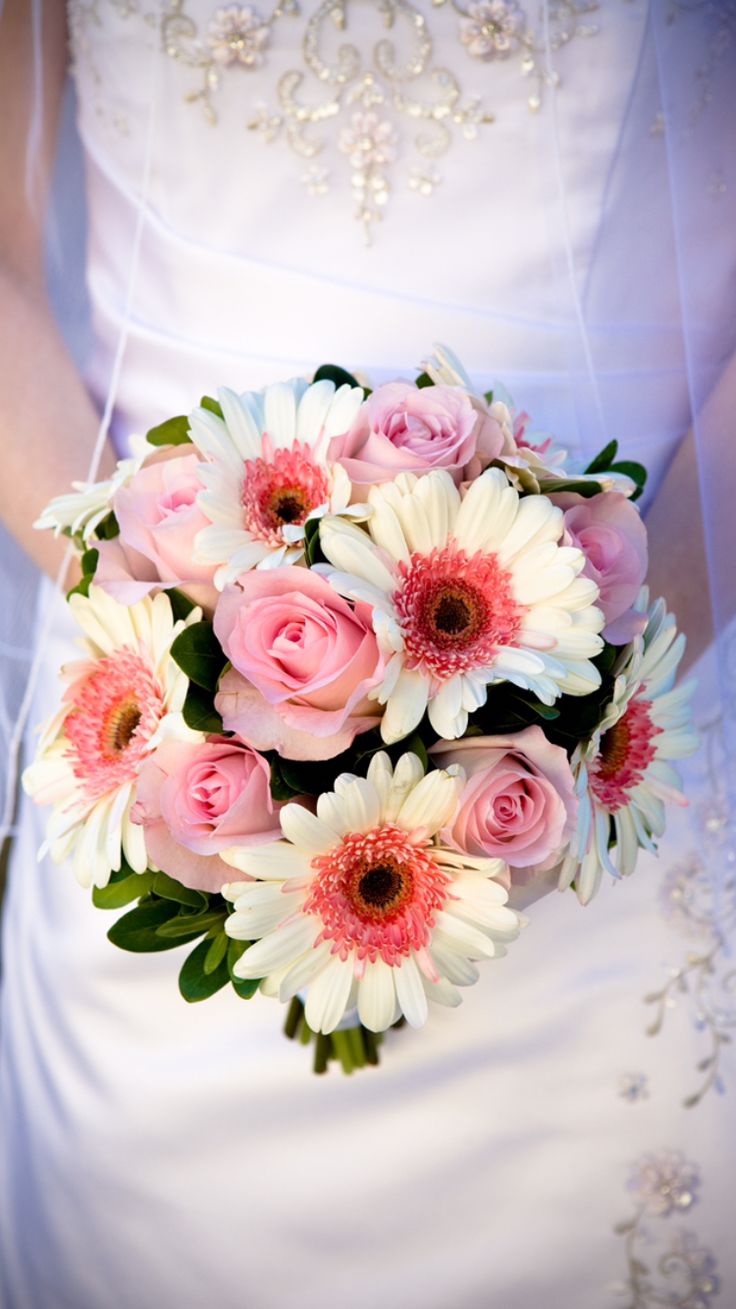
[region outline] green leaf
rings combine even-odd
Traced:
[[[200,399],[200,406],[205,409],[213,413],[220,418],[224,419],[222,408],[217,400],[209,396],[205,395]]]
[[[104,887],[94,887],[92,894],[93,903],[98,908],[111,910],[121,908],[149,893],[153,880],[153,873],[149,870],[142,874],[131,873],[119,880],[111,881]]]
[[[93,580],[99,557],[99,551],[93,547],[82,552],[80,563],[82,576],[78,584],[67,592],[67,601],[73,594],[80,594],[87,597],[89,593],[89,589]]]
[[[646,468],[640,463],[636,461],[622,460],[611,465],[611,471],[620,472],[631,478],[639,487],[643,487],[646,482],[648,474]]]
[[[154,876],[152,889],[155,895],[170,901],[194,908],[200,911],[208,907],[210,898],[202,891],[186,887],[163,871],[157,871]]]
[[[145,899],[135,908],[116,921],[107,933],[108,939],[120,948],[133,952],[156,952],[170,949],[182,943],[180,939],[166,939],[158,934],[158,929],[166,924],[177,914],[177,906],[173,901],[153,899]]]
[[[81,558],[81,568],[83,575],[94,575],[99,558],[99,550],[92,548],[85,551]]]
[[[109,883],[119,882],[124,880],[128,877],[133,874],[134,870],[129,865],[124,857],[122,857],[120,869],[111,871],[109,879]]]
[[[187,725],[194,730],[210,734],[221,734],[223,730],[223,724],[221,716],[215,711],[212,693],[205,690],[191,681],[182,708],[183,718]]]
[[[415,384],[418,389],[422,389],[436,385],[427,372],[421,372],[417,378]]]
[[[111,510],[107,516],[98,523],[95,529],[95,534],[98,539],[107,540],[113,539],[119,535],[120,529],[115,513]]]
[[[536,716],[548,721],[553,721],[559,718],[560,710],[554,706],[547,705],[538,700],[525,700],[524,702],[527,706]]]
[[[260,985],[260,979],[240,979],[233,974],[233,966],[246,950],[249,943],[240,940],[230,939],[228,949],[227,964],[231,982],[236,994],[241,998],[248,1000],[255,994]]]
[[[181,621],[185,620],[196,606],[184,593],[176,588],[171,588],[166,591],[171,604],[173,616],[175,621]]]
[[[494,390],[489,390],[484,393],[484,398],[486,402],[489,406],[493,403],[494,395]]]
[[[336,388],[346,384],[352,387],[358,387],[359,383],[353,375],[339,365],[325,364],[316,369],[313,380],[315,382],[326,380],[333,382]]]
[[[255,995],[259,988],[261,979],[242,979],[231,976],[230,981],[237,995],[244,1000],[249,1000]]]
[[[281,766],[282,762],[276,754],[267,754],[270,768],[270,789],[272,798],[277,801],[288,801],[300,793],[299,789],[292,786],[284,778]]]
[[[210,947],[210,942],[206,940],[197,945],[184,962],[179,974],[179,989],[182,996],[190,1004],[210,997],[227,984],[229,980],[229,973],[226,960],[222,958],[218,967],[207,974],[204,966]]]
[[[619,655],[619,651],[621,647],[617,647],[604,640],[604,645],[602,651],[592,661],[603,675],[607,674],[611,672]]]
[[[189,427],[189,418],[185,415],[181,415],[169,419],[149,430],[146,436],[146,441],[153,446],[179,445],[191,442]]]
[[[170,940],[192,939],[222,924],[226,916],[224,910],[207,910],[201,913],[190,913],[182,912],[179,906],[179,912],[174,908],[174,914],[163,920],[157,930],[158,935],[163,939]],[[168,905],[174,905],[173,901],[163,901]]]
[[[425,743],[417,731],[409,737],[401,741],[402,753],[414,753],[419,759],[426,774],[429,767],[429,760]]]
[[[305,555],[307,564],[309,567],[318,562],[326,562],[326,557],[322,551],[319,531],[321,519],[313,518],[305,521]]]
[[[618,442],[614,439],[607,444],[604,448],[589,464],[584,470],[586,474],[594,474],[606,471],[611,468],[618,449]]]
[[[216,934],[211,939],[208,933],[209,949],[204,960],[204,972],[208,975],[213,972],[219,967],[228,952],[229,939],[223,929]]]
[[[88,598],[90,586],[94,580],[92,574],[88,574],[83,576],[79,583],[68,591],[66,597],[67,601],[76,593]]]
[[[171,655],[190,680],[203,689],[212,691],[216,689],[219,677],[227,660],[217,640],[211,623],[203,620],[187,627],[176,637],[171,647]]]
[[[612,465],[611,471],[621,473],[631,478],[635,483],[637,488],[630,498],[633,502],[640,498],[647,480],[648,474],[646,468],[638,462],[624,460]]]
[[[539,479],[541,490],[546,494],[561,492],[575,493],[585,498],[590,498],[603,492],[603,486],[595,480],[590,482],[578,480],[574,478],[543,478]]]

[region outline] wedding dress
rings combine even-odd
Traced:
[[[646,855],[628,882],[606,887],[584,912],[568,892],[541,900],[509,957],[485,968],[459,1010],[434,1012],[425,1030],[390,1033],[379,1071],[313,1077],[307,1052],[282,1038],[279,1006],[259,996],[246,1004],[228,988],[203,1005],[186,1006],[177,992],[175,954],[129,956],[106,942],[107,919],[64,869],[36,859],[46,815],[24,799],[5,914],[2,1028],[2,1302],[6,1309],[205,1309],[369,1309],[462,1309],[734,1304],[736,1255],[731,1237],[733,1094],[717,1094],[736,1074],[727,1046],[727,929],[734,917],[732,855],[710,782],[718,764],[718,725],[706,724],[709,748],[690,764],[691,815],[673,815],[659,862]],[[196,404],[221,383],[242,390],[338,361],[377,381],[413,372],[436,339],[449,343],[481,386],[504,384],[538,430],[552,431],[582,464],[614,434],[627,457],[645,461],[655,486],[689,421],[688,358],[676,264],[656,33],[670,28],[697,52],[682,91],[693,125],[709,142],[698,237],[713,253],[697,347],[717,368],[727,355],[734,242],[708,96],[733,62],[734,7],[620,0],[526,7],[509,0],[349,3],[217,6],[205,0],[71,0],[69,17],[86,180],[92,347],[82,366],[94,396],[112,407],[116,443]],[[50,715],[73,630],[63,604],[55,605],[32,720]],[[715,842],[726,873],[714,902],[700,863]],[[701,717],[718,679],[702,675]],[[654,1040],[645,1031],[660,1010],[665,1022]]]

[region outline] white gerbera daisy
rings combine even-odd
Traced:
[[[314,1031],[330,1033],[356,1004],[360,1021],[372,1031],[384,1031],[402,1015],[416,1028],[426,1021],[429,999],[450,1006],[461,1002],[457,988],[477,981],[475,961],[504,954],[504,943],[516,937],[522,920],[506,906],[507,892],[497,879],[508,871],[501,860],[477,859],[440,846],[435,836],[441,827],[452,824],[464,778],[461,768],[424,774],[418,757],[405,753],[393,769],[386,753],[372,758],[366,778],[345,774],[337,778],[334,791],[319,796],[316,816],[298,804],[288,804],[279,813],[284,839],[264,848],[224,850],[222,858],[258,881],[233,883],[222,890],[235,904],[225,930],[234,938],[255,942],[233,967],[238,977],[263,979],[262,989],[286,1001],[306,989],[306,1021]]]
[[[110,478],[99,482],[72,481],[73,491],[55,498],[47,505],[33,525],[38,530],[53,530],[56,536],[64,530],[73,536],[80,535],[85,545],[89,545],[98,525],[111,511],[115,494],[122,487],[138,472],[146,458],[153,453],[153,448],[141,437],[133,436],[130,441],[132,456],[118,461],[114,472]]]
[[[195,557],[198,563],[219,565],[214,581],[220,589],[247,570],[297,562],[302,557],[306,521],[326,513],[358,512],[348,508],[351,492],[350,481],[342,466],[328,463],[327,448],[331,439],[349,429],[363,399],[363,390],[345,385],[337,389],[327,379],[310,385],[298,378],[239,396],[225,388],[218,393],[223,419],[205,408],[195,410],[190,419],[192,439],[207,461],[197,469],[205,489],[198,496],[198,504],[212,525],[203,529],[195,540]]]
[[[692,679],[677,688],[674,683],[686,641],[683,635],[677,635],[674,616],[668,613],[661,598],[651,606],[646,628],[627,651],[623,668],[616,679],[612,700],[594,737],[577,751],[573,761],[579,805],[578,829],[561,869],[559,887],[564,890],[575,879],[578,898],[585,905],[597,893],[604,871],[616,878],[633,873],[640,847],[656,852],[656,840],[665,829],[665,801],[688,804],[681,792],[680,778],[669,761],[687,756],[698,747],[698,738],[692,726],[690,699],[697,683]],[[644,587],[637,607],[646,613],[647,593]]]
[[[68,684],[62,706],[43,730],[36,758],[23,774],[23,787],[38,804],[54,804],[42,855],[48,850],[57,864],[72,855],[75,874],[81,885],[105,886],[112,871],[120,869],[123,853],[133,871],[143,872],[147,865],[143,828],[131,821],[136,777],[147,757],[164,735],[194,736],[184,724],[180,714],[189,681],[170,656],[171,643],[184,628],[202,616],[195,607],[184,621],[175,622],[169,598],[163,593],[124,607],[93,585],[88,596],[72,595],[69,605],[87,637],[79,642],[89,657],[66,666],[61,673]]]
[[[600,675],[590,660],[602,649],[603,614],[593,606],[599,592],[594,582],[580,575],[586,561],[579,549],[560,546],[564,517],[544,495],[520,498],[500,469],[490,469],[474,481],[462,499],[448,472],[436,470],[419,478],[405,474],[369,493],[372,512],[365,531],[339,518],[324,517],[320,529],[321,546],[331,565],[317,565],[341,594],[372,604],[374,626],[384,652],[390,656],[383,683],[372,695],[387,706],[380,728],[385,742],[395,742],[415,728],[426,710],[438,736],[454,740],[465,732],[469,713],[485,704],[488,684],[509,680],[550,704],[562,693],[585,696],[600,684]]]

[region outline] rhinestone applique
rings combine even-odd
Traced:
[[[302,67],[286,71],[276,83],[276,107],[257,104],[246,125],[269,144],[280,138],[307,164],[301,178],[311,195],[323,195],[331,188],[331,170],[321,160],[331,144],[349,176],[357,216],[368,239],[386,209],[392,190],[394,167],[410,145],[415,153],[406,170],[409,190],[429,196],[442,180],[436,161],[448,151],[457,133],[469,141],[495,119],[478,95],[464,97],[458,76],[451,69],[435,65],[428,19],[411,0],[378,0],[374,9],[386,32],[366,51],[349,42],[335,45],[335,36],[349,33],[351,0],[325,0],[307,19],[302,44]],[[576,36],[593,35],[598,29],[583,18],[599,8],[599,0],[560,0],[549,9],[549,32],[534,29],[519,0],[433,0],[433,10],[450,4],[458,16],[457,41],[476,66],[519,56],[521,73],[533,83],[527,100],[531,111],[539,110],[545,86],[559,84],[557,75],[547,71],[546,40],[555,52]],[[275,28],[280,19],[304,16],[298,0],[282,0],[266,15],[252,5],[230,5],[216,11],[205,32],[186,12],[186,0],[174,0],[162,23],[164,50],[169,56],[200,73],[200,86],[186,95],[187,101],[200,103],[210,123],[218,121],[214,100],[224,75],[260,66],[276,43]]]
[[[104,25],[103,10],[108,9],[117,21],[137,20],[149,28],[147,40],[159,38],[163,55],[179,63],[190,84],[182,90],[185,102],[198,106],[209,124],[218,124],[218,98],[225,84],[237,86],[243,105],[243,125],[269,144],[281,139],[302,162],[301,181],[312,196],[324,196],[343,176],[353,192],[356,215],[369,238],[387,208],[401,163],[407,190],[428,197],[443,181],[438,163],[458,138],[472,141],[495,117],[482,94],[464,94],[458,71],[435,63],[431,15],[442,8],[455,13],[457,57],[492,89],[499,65],[515,65],[527,83],[527,104],[532,113],[540,110],[545,90],[559,85],[559,75],[549,67],[549,57],[577,37],[596,35],[598,28],[589,17],[601,8],[600,0],[550,0],[545,14],[541,4],[525,8],[520,0],[431,0],[422,5],[401,0],[327,0],[306,9],[303,0],[261,0],[196,9],[190,0],[68,0],[71,43],[76,74],[84,70],[97,117],[125,136],[130,132],[123,115],[105,103],[105,81],[95,62],[95,42]],[[279,49],[279,29],[298,20],[302,31],[299,64],[275,78],[275,104],[257,101],[252,75],[265,69]],[[350,41],[353,14],[360,2],[378,22],[375,41]]]
[[[185,66],[197,70],[200,76],[199,89],[187,93],[185,99],[191,103],[200,103],[207,120],[214,125],[219,119],[212,99],[220,86],[222,76],[232,70],[240,72],[256,69],[264,63],[271,40],[271,29],[280,17],[296,15],[299,11],[296,0],[282,0],[265,16],[255,5],[228,5],[215,10],[203,33],[194,19],[185,10],[185,0],[173,0],[161,21],[162,42],[165,53]]]
[[[624,1239],[627,1274],[625,1281],[613,1288],[620,1296],[624,1309],[653,1309],[657,1306],[671,1306],[680,1309],[709,1309],[720,1290],[716,1259],[693,1231],[679,1228],[669,1232],[671,1221],[687,1214],[698,1202],[702,1176],[698,1167],[677,1151],[666,1150],[641,1157],[634,1163],[627,1186],[636,1207],[634,1215],[615,1225],[614,1232]]]

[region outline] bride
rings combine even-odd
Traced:
[[[691,811],[672,820],[658,861],[646,855],[626,885],[605,886],[584,913],[571,894],[541,899],[513,952],[468,992],[461,1009],[387,1037],[381,1070],[350,1078],[311,1076],[305,1053],[282,1038],[271,1005],[222,991],[204,1007],[182,1004],[169,954],[131,958],[108,945],[105,922],[65,869],[37,859],[45,815],[20,801],[4,915],[1,1057],[0,1276],[4,1309],[126,1309],[162,1305],[256,1309],[383,1304],[393,1309],[703,1306],[732,1303],[736,1263],[730,1223],[733,1061],[728,1058],[728,932],[736,917],[729,810],[736,463],[733,453],[734,97],[736,9],[704,0],[431,0],[270,0],[217,7],[212,0],[73,0],[67,5],[6,0],[0,19],[2,125],[2,514],[9,529],[45,573],[58,576],[63,548],[29,526],[72,479],[105,474],[130,435],[189,408],[220,383],[244,391],[337,360],[378,382],[413,371],[437,339],[451,343],[480,389],[504,384],[537,429],[552,432],[582,467],[612,435],[651,471],[647,501],[652,587],[678,614],[699,667],[705,748],[688,768]],[[58,587],[42,583],[31,723],[50,715],[73,633]],[[5,608],[4,650],[17,653],[29,601]],[[68,113],[67,48],[75,85],[78,140]],[[78,248],[84,231],[87,305],[81,305]],[[7,580],[18,584],[22,562],[6,545]],[[17,680],[2,707],[6,723],[18,712]]]

